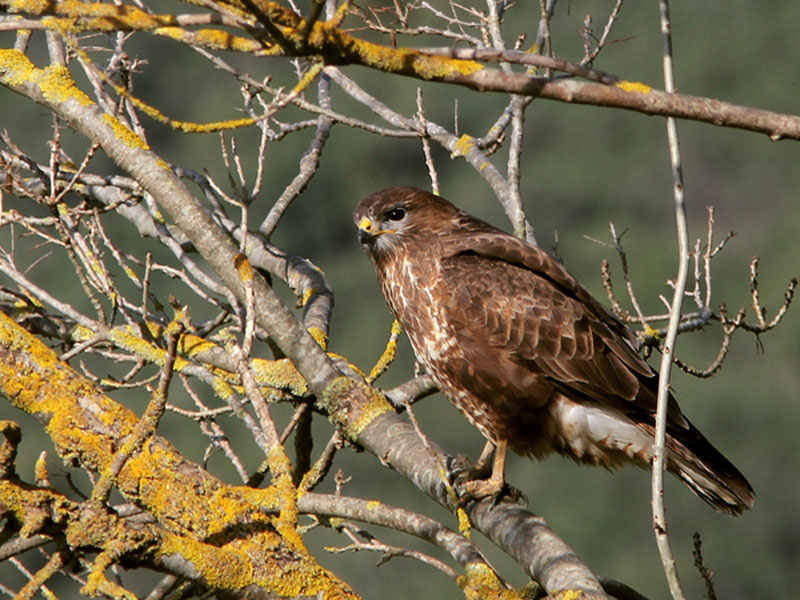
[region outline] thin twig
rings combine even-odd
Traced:
[[[666,428],[670,374],[681,314],[681,308],[688,276],[689,258],[689,244],[683,178],[676,120],[672,118],[667,118],[667,129],[673,184],[674,205],[677,227],[679,264],[670,311],[670,319],[662,353],[659,375],[651,493],[652,499],[653,526],[659,552],[673,600],[684,600],[685,596],[681,587],[676,564],[668,536],[664,500],[663,478],[666,465]],[[670,93],[675,91],[673,75],[671,29],[668,0],[659,0],[663,46],[663,65],[665,88]]]
[[[438,175],[432,155],[430,141],[426,133],[427,129],[426,120],[423,104],[423,98],[422,87],[417,87],[417,116],[420,126],[420,130],[422,134],[421,139],[425,161],[431,183],[431,192],[438,196],[440,192]]]
[[[702,541],[699,532],[695,532],[693,535],[693,552],[694,564],[704,581],[706,589],[706,596],[707,600],[716,600],[717,597],[713,581],[713,574],[705,565],[702,553]]]
[[[621,240],[623,233],[618,235],[614,223],[610,221],[609,225],[611,233],[620,261],[629,298],[634,309],[638,317],[639,322],[645,327],[646,319],[636,297],[630,275],[626,252],[624,250]]]

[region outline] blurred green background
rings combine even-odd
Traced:
[[[672,544],[689,598],[703,597],[703,583],[692,565],[692,533],[701,532],[706,565],[712,570],[720,599],[795,598],[800,587],[800,401],[800,306],[794,306],[780,327],[759,339],[738,332],[722,372],[705,382],[677,373],[673,384],[684,412],[749,478],[758,495],[754,510],[738,518],[719,516],[671,478],[666,493]],[[622,232],[638,297],[646,312],[662,312],[659,294],[671,294],[664,282],[676,274],[675,230],[664,120],[634,113],[536,100],[526,113],[522,187],[526,210],[542,246],[549,249],[557,235],[558,251],[568,268],[602,299],[599,261],[609,258],[621,300],[624,291],[615,251],[588,238],[609,241],[609,220]],[[754,254],[760,257],[761,300],[773,315],[790,277],[800,275],[799,146],[791,141],[774,143],[760,135],[683,121],[679,125],[692,239],[706,236],[706,206],[715,206],[717,240],[731,230],[737,233],[713,264],[713,302],[725,302],[732,313],[750,303],[747,268]],[[286,216],[272,241],[322,267],[337,294],[330,348],[367,370],[383,350],[391,322],[368,260],[359,251],[349,215],[364,195],[390,185],[430,186],[419,142],[380,137],[336,124],[323,156],[320,171]],[[756,3],[737,0],[683,3],[672,5],[676,79],[679,91],[799,115],[800,4],[789,0]],[[614,473],[580,467],[557,457],[539,464],[512,456],[507,478],[527,495],[530,509],[543,516],[596,573],[621,580],[653,599],[668,596],[651,529],[648,473],[632,469]],[[240,104],[237,88],[185,47],[138,34],[127,49],[150,61],[137,81],[136,93],[176,119],[207,121],[237,116],[231,108]],[[321,547],[348,543],[343,536],[318,528],[307,537],[317,556],[367,598],[462,597],[461,592],[438,571],[398,557],[376,569],[377,554],[327,554]],[[624,4],[612,37],[620,41],[604,49],[594,66],[624,78],[663,87],[657,2]],[[344,493],[378,499],[430,514],[455,528],[456,520],[370,456],[344,450],[335,465],[353,478]],[[427,116],[452,130],[457,102],[459,132],[482,136],[508,101],[504,96],[470,92],[442,85],[422,84]],[[444,150],[434,149],[443,197],[508,230],[502,210],[483,181],[461,160],[451,160]],[[169,161],[224,178],[217,135],[188,136],[148,122],[151,146]],[[37,159],[46,160],[51,121],[45,110],[0,88],[0,126]],[[476,456],[484,442],[439,395],[421,402],[415,410],[426,432],[449,451]],[[581,60],[583,18],[592,12],[598,34],[614,2],[573,0],[559,4],[552,26],[555,54],[569,60]],[[255,225],[292,178],[312,133],[297,133],[267,149],[267,185],[252,211]],[[344,72],[397,110],[412,114],[418,82],[347,67]],[[722,335],[712,327],[680,339],[678,355],[702,368],[716,356]],[[0,415],[25,424],[20,473],[26,478],[43,442],[35,424],[0,404]],[[536,29],[538,6],[513,7],[506,15],[505,39]],[[183,433],[180,419],[166,419],[163,433],[198,461],[205,441]],[[411,377],[414,359],[404,338],[398,359],[380,383],[387,388]],[[247,60],[230,57],[260,76],[288,77],[292,67],[276,59]],[[478,538],[505,577],[521,586],[525,574]],[[368,527],[382,541],[436,552],[403,536]],[[334,109],[372,119],[334,88]],[[254,155],[258,137],[251,131],[235,134],[243,156]],[[131,252],[140,239],[122,225],[123,245]],[[331,429],[323,421],[316,423],[320,445]],[[140,412],[146,399],[119,397]],[[0,565],[0,580],[18,577],[7,565]],[[64,277],[58,264],[38,277]],[[3,33],[0,44],[9,48],[14,39]],[[492,158],[502,168],[504,151]],[[261,460],[254,449],[249,467]],[[411,46],[426,41],[400,38]],[[61,468],[51,455],[54,472]]]

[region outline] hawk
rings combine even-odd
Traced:
[[[561,264],[539,248],[462,211],[444,199],[416,188],[392,187],[370,195],[359,204],[354,214],[360,242],[374,265],[380,287],[392,312],[406,331],[417,358],[450,402],[485,436],[495,450],[489,479],[470,482],[478,497],[496,494],[503,488],[506,451],[509,447],[518,454],[539,458],[556,451],[580,463],[615,468],[629,463],[647,466],[653,457],[658,375],[638,353],[635,335],[608,309],[595,299]],[[752,506],[755,494],[745,477],[691,424],[670,395],[667,419],[667,469],[681,479],[695,494],[721,512],[735,515]],[[488,464],[489,451],[480,460]]]

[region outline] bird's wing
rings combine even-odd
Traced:
[[[443,308],[456,333],[460,347],[475,372],[472,384],[487,391],[499,383],[506,386],[513,397],[543,403],[548,399],[547,389],[603,403],[611,403],[626,411],[655,413],[655,371],[636,353],[634,335],[607,309],[595,299],[563,266],[537,247],[502,232],[489,229],[448,239],[447,255],[442,261],[443,284],[451,291]],[[671,399],[669,414],[671,426],[685,427],[687,423],[675,402]]]

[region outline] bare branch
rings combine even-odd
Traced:
[[[685,598],[678,575],[676,564],[668,536],[664,499],[663,478],[666,466],[666,429],[670,374],[681,314],[681,308],[688,276],[689,252],[688,229],[681,160],[676,121],[672,118],[667,118],[667,129],[673,185],[674,205],[677,226],[678,248],[678,273],[675,281],[673,298],[670,308],[670,318],[659,370],[657,409],[655,420],[655,437],[653,449],[651,496],[654,531],[659,552],[673,600],[681,600]],[[663,65],[665,88],[669,93],[674,92],[671,28],[668,0],[659,0],[663,46]]]

